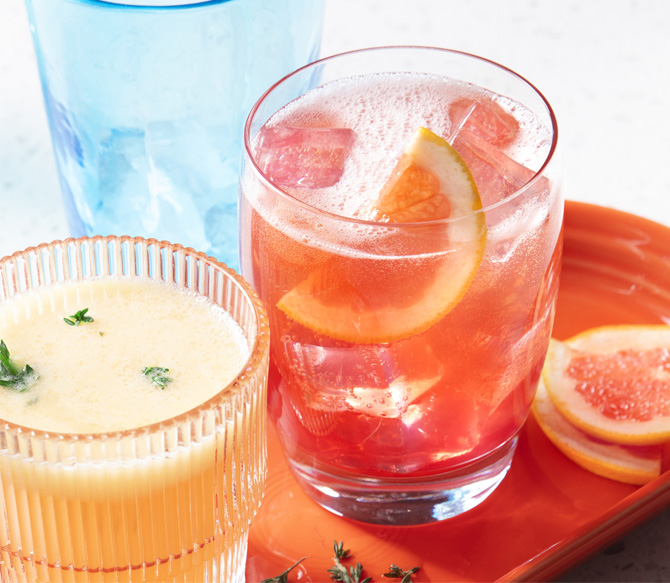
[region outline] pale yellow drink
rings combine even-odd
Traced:
[[[206,298],[171,285],[150,280],[108,277],[80,282],[69,282],[35,290],[0,303],[0,338],[7,344],[15,361],[31,364],[40,378],[25,392],[0,389],[0,411],[3,419],[25,426],[52,432],[80,433],[105,432],[132,429],[174,417],[204,402],[235,378],[250,354],[242,331],[229,314]],[[165,376],[172,379],[163,389],[156,387],[142,371],[151,366],[169,368]],[[92,321],[69,326],[64,320],[84,307]]]
[[[242,328],[227,311],[200,292],[185,290],[183,285],[153,281],[145,277],[105,277],[40,287],[0,300],[0,334],[18,365],[30,364],[37,376],[23,393],[0,386],[0,419],[7,422],[0,440],[0,523],[1,581],[242,581],[247,528],[260,503],[265,467],[265,382],[267,355],[260,359],[261,376],[251,382],[239,371],[259,366],[256,342],[249,342],[249,327]],[[63,320],[85,307],[93,321],[70,326]],[[163,387],[143,372],[147,366],[167,368]]]

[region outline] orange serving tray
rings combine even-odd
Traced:
[[[380,527],[337,517],[312,502],[298,487],[287,466],[272,428],[269,437],[269,465],[268,486],[262,507],[250,530],[247,572],[247,583],[255,583],[279,574],[302,557],[307,557],[290,575],[288,581],[328,582],[334,540],[342,540],[352,553],[353,564],[359,560],[373,581],[394,581],[381,577],[392,562],[405,568],[421,567],[413,577],[414,582],[445,583],[455,581],[533,581],[553,579],[666,507],[670,501],[670,470],[642,488],[624,484],[594,475],[568,460],[546,438],[531,417],[525,427],[510,471],[496,491],[478,507],[462,515],[440,523],[409,527]],[[564,259],[554,336],[563,339],[591,326],[620,323],[670,323],[670,229],[642,218],[606,208],[575,202],[566,202]]]

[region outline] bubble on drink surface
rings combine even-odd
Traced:
[[[390,384],[387,391],[383,391],[377,388],[363,387],[354,387],[350,389],[350,394],[345,401],[353,408],[370,416],[390,418],[396,418],[403,417],[413,403],[423,394],[430,390],[439,380],[439,375],[429,378],[417,379],[397,378]],[[405,420],[411,425],[413,419],[409,418]]]
[[[285,187],[288,193],[315,208],[351,219],[375,222],[374,203],[409,141],[419,127],[425,127],[450,142],[470,166],[479,187],[483,204],[487,207],[508,197],[531,179],[546,158],[549,141],[537,149],[535,137],[549,135],[538,119],[522,105],[459,81],[430,74],[386,73],[368,77],[360,76],[333,81],[305,94],[273,115],[266,127],[291,126],[305,128],[326,122],[337,128],[351,128],[356,137],[344,159],[341,175],[331,186],[316,188]],[[391,240],[401,232],[396,229],[387,233],[378,227],[362,229],[344,221],[338,223],[329,220],[327,229],[335,247],[343,254],[358,254],[363,249],[386,249],[386,239]],[[451,103],[476,104],[469,116],[461,111],[465,118],[450,118],[449,110]],[[494,143],[503,140],[504,147]],[[497,219],[492,214],[490,223]]]
[[[490,225],[488,233],[489,253],[487,257],[487,261],[498,264],[511,262],[512,266],[507,269],[514,269],[519,275],[537,273],[538,266],[534,263],[545,264],[548,259],[541,251],[544,247],[542,242],[551,235],[547,232],[554,227],[548,219],[551,211],[551,203],[547,200],[542,200],[542,195],[538,194],[530,205],[527,201],[510,201],[511,209],[494,209],[490,211]],[[497,277],[508,277],[502,273]],[[520,252],[523,247],[524,251]]]
[[[345,158],[342,174],[336,182],[317,191],[289,191],[292,195],[320,209],[353,218],[369,219],[364,209],[375,199],[405,147],[409,139],[420,125],[426,125],[425,120],[437,117],[434,112],[446,108],[449,95],[430,86],[443,78],[435,76],[390,73],[365,77],[353,77],[334,81],[305,94],[276,113],[269,121],[266,128],[285,126],[309,129],[327,119],[337,128],[350,128],[357,136]],[[436,132],[446,136],[450,121],[443,115],[440,120],[444,124],[435,128]],[[262,147],[256,150],[262,155]]]

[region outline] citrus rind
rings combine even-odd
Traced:
[[[440,182],[440,192],[447,196],[450,208],[450,219],[439,224],[440,236],[449,241],[448,249],[441,249],[431,282],[419,295],[419,299],[410,305],[372,304],[357,282],[346,282],[334,264],[325,264],[313,271],[300,283],[281,297],[276,306],[290,318],[312,330],[335,339],[358,343],[386,343],[406,338],[425,331],[449,313],[461,300],[472,283],[483,257],[486,243],[486,225],[484,213],[478,212],[482,206],[478,191],[469,169],[458,153],[441,138],[424,128],[419,128],[404,155],[411,158],[412,163],[432,173]],[[379,256],[379,260],[387,261],[393,257]],[[424,215],[420,221],[431,220]]]
[[[658,477],[661,472],[661,456],[660,449],[631,447],[622,446],[595,439],[570,423],[554,406],[548,394],[544,383],[540,381],[532,407],[533,414],[539,426],[547,437],[564,455],[583,468],[595,474],[621,482],[637,485],[642,485]]]
[[[625,326],[607,326],[591,329],[563,342],[553,339],[551,340],[543,372],[543,377],[549,397],[556,408],[569,422],[590,435],[614,443],[628,445],[650,445],[659,444],[670,440],[670,415],[661,415],[648,420],[616,419],[605,415],[592,405],[576,390],[576,381],[568,376],[566,372],[572,358],[580,353],[607,355],[623,350],[649,350],[661,347],[670,347],[670,326]],[[667,376],[668,387],[670,387],[670,374],[659,371],[661,378]]]
[[[472,214],[483,207],[477,186],[470,170],[461,156],[449,143],[428,129],[421,127],[417,131],[382,191],[373,206],[384,217],[386,207],[398,212],[403,203],[412,207],[417,201],[416,196],[422,194],[427,197],[429,193],[400,192],[393,186],[400,177],[399,172],[410,167],[414,167],[430,176],[435,183],[437,197],[447,198],[450,218],[472,216],[473,223],[480,223],[480,227],[485,227],[483,213]],[[417,213],[412,222],[446,218],[439,209],[429,205],[421,214]],[[390,222],[405,222],[395,220],[391,214]],[[470,234],[467,223],[464,230]],[[402,217],[406,213],[399,213]]]

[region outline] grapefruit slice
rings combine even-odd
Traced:
[[[313,330],[335,339],[358,343],[385,343],[408,337],[424,331],[440,320],[460,302],[474,278],[483,256],[486,242],[486,225],[484,216],[478,191],[469,169],[458,153],[443,139],[424,128],[420,127],[374,204],[376,219],[393,223],[416,223],[451,218],[460,219],[436,224],[440,237],[450,241],[445,253],[436,254],[410,273],[389,273],[387,256],[368,263],[369,273],[355,273],[364,263],[356,259],[334,256],[333,260],[310,273],[305,280],[289,291],[279,301],[276,306],[292,319]],[[374,281],[376,267],[385,270],[383,284]],[[412,290],[407,288],[407,279],[413,280]]]
[[[605,326],[586,331],[564,342],[556,340],[551,341],[543,372],[543,376],[549,396],[560,413],[574,425],[591,435],[614,443],[632,445],[654,445],[670,440],[670,326]]]
[[[444,140],[426,128],[419,128],[409,146],[392,172],[391,176],[382,189],[374,205],[376,218],[394,223],[427,221],[469,215],[482,208],[479,192],[468,166],[455,149]],[[482,213],[472,217],[471,228],[476,231],[485,221]]]
[[[562,416],[553,404],[542,381],[541,380],[532,407],[532,412],[540,427],[551,442],[567,457],[585,469],[603,477],[635,485],[642,485],[659,476],[661,472],[661,451],[659,446],[624,446],[610,443],[590,436],[573,425]]]

